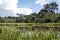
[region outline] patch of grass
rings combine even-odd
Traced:
[[[12,26],[17,27],[27,27],[38,26],[50,27],[60,27],[60,23],[0,23],[0,26],[7,26],[14,27]]]

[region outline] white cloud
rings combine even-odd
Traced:
[[[2,4],[2,0],[0,0],[0,4]]]
[[[5,10],[6,9],[11,10],[15,10],[17,7],[18,0],[6,0],[6,4],[5,2],[6,6]]]
[[[47,0],[35,0],[37,1],[34,3],[39,4],[42,6],[42,5],[47,3]]]
[[[32,11],[31,9],[27,8],[19,8],[18,11],[18,13],[21,13],[27,15],[25,14],[29,15]]]
[[[18,9],[14,10],[14,13],[18,13],[21,14],[26,15],[30,15],[32,12],[32,10],[28,8],[22,7],[24,8],[16,8]],[[17,14],[15,14],[15,15],[16,15]]]
[[[27,15],[31,14],[32,12],[32,10],[28,8],[22,7],[24,8],[18,8],[17,6],[18,0],[0,0],[0,11],[2,9],[6,10],[8,10],[4,12],[10,11],[9,15],[10,14],[13,14],[13,16],[16,16],[16,13],[22,14],[20,13]],[[0,13],[5,14],[1,12],[0,12]],[[13,13],[11,13],[12,10]],[[7,15],[9,16],[8,13]],[[2,11],[3,11],[4,10],[2,10]]]

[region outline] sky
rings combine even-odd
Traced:
[[[55,1],[59,6],[58,8],[60,9],[60,0],[0,0],[0,16],[4,16],[2,17],[7,16],[16,16],[17,13],[25,15],[30,15],[31,13],[38,12],[42,9],[44,4],[49,3],[53,1]]]

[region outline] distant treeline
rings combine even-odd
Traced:
[[[23,15],[18,13],[17,16],[18,17],[7,16],[9,17],[0,17],[0,23],[53,23],[51,22],[55,23],[58,22],[59,24],[60,20],[60,13],[58,13],[58,4],[56,2],[52,2],[48,4],[44,4],[42,9],[37,13],[36,12],[29,15]]]

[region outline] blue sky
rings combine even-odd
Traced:
[[[41,8],[41,6],[37,4],[35,4],[35,0],[19,0],[18,7],[20,8],[24,7],[29,8],[33,10],[33,12],[36,12],[40,10]]]
[[[25,15],[29,15],[33,12],[39,12],[42,7],[43,9],[43,5],[47,3],[49,3],[53,1],[57,2],[58,6],[59,4],[59,10],[60,8],[60,0],[0,0],[0,16],[16,16],[17,13]]]

